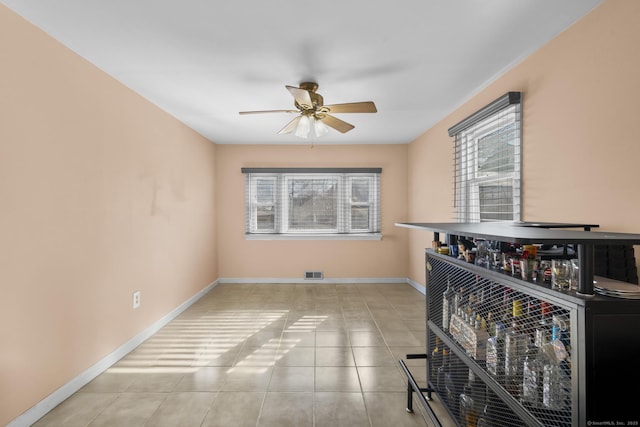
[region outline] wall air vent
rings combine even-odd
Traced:
[[[316,280],[323,279],[323,273],[319,271],[305,271],[304,275],[304,279],[307,280]]]

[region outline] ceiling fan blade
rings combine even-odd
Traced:
[[[277,133],[279,134],[287,134],[293,132],[296,128],[302,116],[297,116],[292,120],[283,128]]]
[[[299,105],[304,109],[308,109],[313,108],[313,104],[310,96],[307,90],[296,87],[290,86],[286,86],[287,90],[293,95],[298,105]]]
[[[241,115],[254,114],[275,113],[283,113],[281,112],[290,113],[299,113],[299,111],[297,110],[263,110],[259,111],[243,111],[238,113]]]
[[[325,105],[324,107],[328,109],[332,113],[373,113],[377,112],[374,102],[369,101],[365,102],[345,103],[341,104]]]
[[[355,126],[352,125],[335,117],[328,114],[325,114],[323,118],[322,117],[322,122],[331,127],[342,133],[345,133],[353,129]]]

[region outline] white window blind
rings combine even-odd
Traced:
[[[521,92],[510,92],[449,129],[449,135],[455,137],[454,162],[454,202],[456,221],[461,222],[504,221],[519,221],[521,217]]]
[[[295,237],[315,238],[339,237],[380,238],[380,168],[242,168],[245,175],[245,232],[248,237],[257,238]]]

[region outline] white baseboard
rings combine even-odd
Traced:
[[[10,422],[6,427],[29,427],[58,405],[75,393],[150,337],[219,284],[217,279],[202,290],[160,319],[92,366],[59,388],[22,414]]]
[[[426,287],[417,282],[411,279],[407,278],[406,281],[406,282],[418,291],[424,295],[426,295]]]

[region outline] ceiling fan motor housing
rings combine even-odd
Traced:
[[[303,82],[299,84],[299,88],[307,91],[308,92],[313,105],[312,104],[312,108],[315,112],[318,108],[323,106],[323,97],[315,91],[318,89],[318,84],[314,82]],[[302,111],[305,109],[295,100],[295,106]]]

